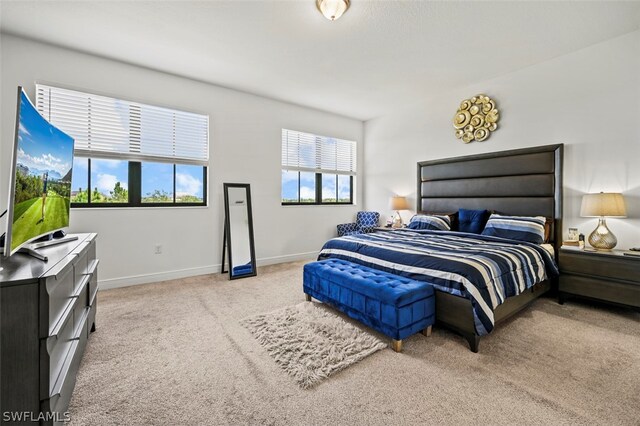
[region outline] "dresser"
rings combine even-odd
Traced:
[[[46,425],[60,424],[69,417],[67,411],[76,380],[76,374],[90,334],[95,330],[95,320],[97,305],[97,282],[96,234],[75,234],[79,239],[37,250],[48,257],[48,263],[19,253],[7,259],[2,259],[0,275],[1,356],[0,367],[2,372],[0,400],[2,421],[14,424],[33,424],[33,420]]]
[[[562,247],[559,252],[558,262],[560,270],[559,289],[559,302],[563,303],[569,296],[578,296],[592,299],[636,308],[640,308],[640,256],[625,255],[623,251],[615,250],[607,252],[603,251],[589,251],[572,248]]]

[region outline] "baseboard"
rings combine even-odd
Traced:
[[[192,276],[210,274],[215,273],[220,271],[220,265],[210,265],[208,266],[200,267],[146,274],[100,280],[98,285],[99,290],[103,290],[142,284],[183,278]]]
[[[262,266],[281,263],[291,262],[303,260],[315,260],[320,252],[314,250],[313,252],[299,253],[290,255],[276,256],[257,259],[257,265]]]
[[[123,287],[177,279],[200,275],[212,274],[220,272],[220,264],[162,272],[157,273],[145,274],[123,277],[101,280],[99,280],[99,290],[104,290]],[[289,255],[277,256],[262,258],[256,260],[258,266],[262,266],[304,260],[314,260],[319,253],[315,251],[313,252],[301,253]]]

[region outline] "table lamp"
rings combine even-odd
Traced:
[[[605,217],[626,217],[626,208],[623,196],[619,193],[607,193],[601,192],[594,194],[585,194],[582,199],[581,212],[581,217],[599,217],[598,225],[588,238],[590,245],[596,249],[605,251],[613,249],[617,244],[617,239],[607,226]]]
[[[402,218],[398,210],[408,210],[409,206],[405,197],[399,196],[393,196],[390,201],[391,209],[396,211],[396,214],[394,218],[392,228],[402,228],[403,224]]]

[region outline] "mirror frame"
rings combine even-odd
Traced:
[[[225,273],[225,250],[228,257],[229,273],[229,280],[257,276],[257,269],[255,253],[251,197],[250,184],[236,183],[223,183],[224,202],[225,206],[224,231],[221,269],[221,273]],[[252,269],[252,273],[232,276],[233,265],[231,235],[229,211],[229,199],[228,188],[245,188],[247,197],[247,209],[248,219],[250,252]]]

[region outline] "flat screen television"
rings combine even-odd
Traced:
[[[10,256],[33,241],[69,226],[70,195],[71,189],[74,140],[41,116],[26,94],[22,87],[18,87],[18,96],[14,145],[10,181],[8,209],[8,222],[5,240],[4,252],[5,256]]]

